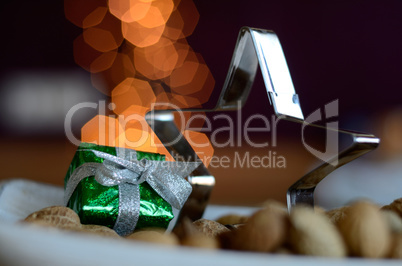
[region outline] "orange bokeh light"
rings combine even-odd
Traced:
[[[140,20],[147,14],[151,6],[152,1],[138,0],[109,0],[109,9],[111,14],[112,14],[122,21],[128,23]]]
[[[164,80],[171,88],[181,86],[185,84],[190,83],[192,78],[195,74],[196,70],[198,67],[198,58],[196,54],[192,50],[190,46],[185,42],[180,41],[175,43],[178,55],[179,55],[177,64],[174,70],[170,76],[164,79]]]
[[[187,95],[193,93],[198,88],[187,88],[186,84],[187,85],[190,84],[194,78],[196,74],[200,64],[198,62],[190,61],[185,61],[181,67],[174,70],[172,74],[169,78],[169,84],[171,87],[172,91],[177,93],[180,94]]]
[[[83,21],[83,28],[87,28],[95,26],[101,23],[103,19],[108,11],[108,8],[106,7],[98,7],[87,16]]]
[[[161,12],[157,7],[151,6],[144,18],[138,20],[138,23],[142,26],[146,28],[154,28],[166,24],[166,20],[164,20],[164,19]]]
[[[136,46],[140,47],[144,47],[152,45],[158,42],[162,35],[165,28],[165,24],[158,26],[154,28],[147,28],[143,26],[137,22],[129,22],[131,23],[122,22],[122,33],[125,39]]]
[[[152,2],[152,6],[157,7],[160,11],[163,18],[165,22],[166,23],[169,19],[174,9],[174,4],[173,0],[153,0]]]
[[[177,7],[177,9],[180,13],[182,17],[183,20],[185,21],[184,26],[182,31],[184,36],[186,37],[190,36],[193,32],[195,28],[198,23],[199,17],[199,13],[193,1],[180,1],[180,2]]]
[[[171,87],[171,91],[176,94],[183,95],[190,95],[197,98],[200,103],[205,103],[209,98],[215,85],[215,81],[209,69],[203,61],[202,56],[193,52],[189,52],[187,57],[182,66],[175,69],[169,77],[165,79],[166,83]]]
[[[106,70],[99,73],[92,73],[91,76],[92,85],[100,91],[107,95],[110,95],[113,89],[124,80],[128,77],[134,77],[135,73],[135,70],[132,62],[128,56],[121,53],[117,53],[116,57],[111,67]]]
[[[123,37],[120,30],[121,26],[121,22],[109,13],[107,13],[104,18],[100,24],[94,27],[88,28],[84,30],[83,34],[85,42],[87,43],[95,49],[101,52],[105,52],[116,49],[121,45],[123,41]]]
[[[206,64],[201,64],[197,73],[197,74],[193,80],[193,81],[189,86],[192,84],[199,87],[199,90],[190,96],[196,97],[201,103],[204,103],[208,101],[213,90],[215,86],[215,80],[210,70],[207,66]]]
[[[117,53],[118,52],[114,50],[104,53],[103,53],[91,63],[90,68],[90,72],[95,73],[103,71],[109,69],[112,65],[116,57]]]
[[[117,146],[133,149],[140,151],[148,152],[152,152],[162,154],[166,156],[166,160],[173,161],[175,160],[173,158],[146,122],[144,117],[138,116],[138,120],[134,121],[123,121],[121,117],[119,117],[121,126],[126,130],[117,137],[115,142]]]
[[[111,146],[116,146],[116,138],[124,132],[123,128],[119,123],[118,119],[109,116],[97,115],[89,121],[82,127],[81,132],[81,141],[84,142],[93,143],[98,145]]]
[[[125,132],[121,135],[120,135],[116,141],[120,145],[124,144],[124,147],[134,149],[138,151],[157,153],[158,149],[155,145],[152,145],[151,140],[152,136],[151,133],[141,129],[131,128],[129,128],[125,130]]]
[[[104,8],[107,10],[107,0],[64,0],[64,9],[66,18],[74,24],[79,27],[84,28],[94,26],[101,22],[102,18],[106,13]]]
[[[146,111],[150,110],[151,104],[156,101],[156,97],[149,83],[146,81],[134,78],[127,78],[117,86],[116,86],[112,92],[112,101],[116,106],[114,112],[118,114],[122,114],[125,110],[132,106],[131,112],[126,112],[125,115],[134,114],[139,114],[145,117]]]
[[[142,116],[138,122],[127,125],[120,118],[110,117],[112,116],[97,115],[84,125],[81,130],[81,142],[93,143],[99,145],[121,147],[134,149],[139,151],[160,153],[165,155],[168,160],[172,161],[174,160],[170,154],[150,128]]]
[[[178,54],[178,61],[175,68],[178,68],[182,66],[185,61],[186,61],[187,57],[192,56],[189,54],[194,52],[193,51],[185,39],[181,39],[181,40],[175,42],[174,44],[176,48],[176,50]]]
[[[170,75],[174,69],[177,64],[179,55],[178,54],[176,48],[173,43],[169,39],[165,38],[161,38],[159,42],[154,45],[145,47],[144,48],[136,47],[134,50],[134,61],[136,70],[143,75],[148,78],[154,80],[161,79]]]
[[[171,97],[172,99],[171,93],[167,93],[163,91],[156,94],[156,103],[158,103],[158,104],[155,109],[158,110],[171,109],[173,108],[168,106],[170,105],[168,105],[171,101]]]
[[[159,98],[160,99],[161,99],[159,95],[163,93],[164,95],[165,93],[165,89],[161,82],[159,80],[157,81],[150,81],[150,84],[153,90],[155,95],[156,95],[156,102],[158,102],[158,96]]]
[[[184,22],[181,15],[179,11],[175,10],[177,11],[172,12],[172,13],[168,21],[167,21],[165,30],[162,35],[172,40],[177,40],[185,37],[182,31],[184,27]]]
[[[111,67],[116,57],[116,51],[110,51],[106,53],[102,53],[97,51],[87,44],[84,39],[82,34],[75,39],[73,44],[74,48],[74,56],[75,62],[83,68],[92,73],[95,73],[103,71]]]
[[[119,146],[149,152],[165,154],[168,160],[174,160],[143,118],[153,103],[168,103],[172,104],[157,109],[174,109],[172,105],[182,108],[201,107],[201,104],[207,101],[215,84],[212,74],[200,55],[194,52],[185,39],[192,34],[199,20],[199,14],[193,1],[170,0],[64,0],[66,18],[78,26],[84,28],[83,34],[74,41],[74,56],[76,63],[91,72],[92,83],[99,91],[111,96],[115,114],[119,114],[118,119],[98,115],[82,128],[82,141],[95,142],[100,145]],[[176,113],[175,121],[182,132],[188,135],[189,142],[206,165],[210,162],[204,158],[213,156],[213,149],[205,134],[184,129],[187,123],[195,113],[185,112],[183,117]],[[192,121],[191,128],[201,128],[206,121],[200,119]]]
[[[166,23],[169,19],[172,13],[174,6],[174,4],[172,0],[154,0],[151,7],[148,12],[148,13],[145,17],[140,20],[138,20],[139,23],[145,27],[155,27],[159,25],[166,24]]]

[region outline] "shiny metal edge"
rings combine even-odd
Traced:
[[[193,108],[183,109],[179,111],[202,112],[213,112],[233,110],[237,110],[243,106],[247,99],[254,81],[259,64],[261,70],[269,100],[274,109],[276,115],[282,119],[300,123],[304,123],[304,118],[300,103],[299,96],[296,94],[284,54],[279,39],[273,31],[248,27],[242,27],[239,33],[226,79],[215,107],[211,109]],[[338,156],[340,163],[334,167],[330,162],[326,162],[304,176],[289,188],[287,194],[288,208],[301,203],[314,205],[314,189],[319,182],[334,170],[374,149],[378,146],[379,139],[372,135],[341,130],[337,132],[347,134],[353,137],[353,144]],[[145,116],[148,123],[165,146],[172,155],[179,155],[191,161],[200,160],[195,152],[173,122],[172,112],[179,110],[152,110]],[[178,223],[186,216],[193,220],[201,218],[206,207],[216,179],[210,174],[206,167],[202,164],[187,178],[193,187],[193,191],[181,212]],[[307,189],[306,184],[310,185]],[[308,126],[316,126],[312,124]]]
[[[351,145],[332,158],[323,163],[305,175],[289,187],[287,191],[287,201],[288,211],[290,212],[293,207],[299,204],[314,206],[314,193],[315,189],[320,182],[334,171],[337,169],[350,162],[377,148],[380,142],[380,139],[371,134],[360,133],[356,132],[326,128],[312,124],[308,125],[326,130],[331,130],[336,131],[340,134],[346,134],[351,140]]]

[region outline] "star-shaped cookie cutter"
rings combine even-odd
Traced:
[[[236,110],[244,106],[255,78],[259,64],[270,103],[273,107],[275,114],[282,119],[310,126],[345,134],[351,138],[352,142],[350,146],[305,175],[292,185],[287,192],[287,202],[289,210],[295,205],[300,203],[314,205],[314,191],[319,182],[336,169],[348,163],[374,149],[378,146],[380,140],[372,134],[359,133],[345,130],[332,129],[306,122],[303,115],[298,96],[295,91],[284,54],[279,40],[276,34],[272,31],[247,27],[243,27],[240,31],[225,82],[216,106],[212,109],[185,109],[180,111],[203,112],[214,112]],[[147,121],[161,141],[172,155],[179,155],[192,161],[200,160],[191,146],[175,125],[172,112],[177,110],[154,110],[147,114]],[[193,185],[193,191],[180,214],[179,221],[184,215],[194,220],[201,218],[207,205],[210,194],[215,183],[215,179],[209,172],[203,163],[192,173],[188,180]]]

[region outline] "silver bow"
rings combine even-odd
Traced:
[[[140,196],[139,185],[145,181],[165,200],[173,207],[177,209],[181,209],[186,201],[192,190],[191,185],[183,178],[190,174],[193,170],[199,166],[200,162],[177,162],[163,161],[137,160],[136,152],[132,150],[120,148],[116,148],[117,156],[112,155],[104,152],[93,150],[77,150],[80,151],[88,151],[93,153],[98,157],[104,159],[103,163],[84,163],[73,171],[66,185],[64,201],[66,205],[80,181],[89,176],[95,176],[95,180],[102,185],[107,186],[119,185],[119,209],[118,216],[113,229],[120,235],[126,235],[130,233],[134,230],[139,218],[140,208]]]

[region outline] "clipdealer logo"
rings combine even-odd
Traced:
[[[339,100],[334,100],[324,106],[324,115],[322,115],[322,109],[317,109],[307,117],[303,123],[302,130],[302,142],[305,148],[313,155],[317,158],[325,162],[329,162],[334,166],[338,165],[339,141],[339,137],[338,132],[339,126],[339,122],[336,120],[330,122],[326,122],[325,131],[326,129],[326,136],[325,151],[323,152],[320,151],[307,144],[305,140],[305,128],[316,122],[324,120],[333,119],[338,117],[339,113]]]
[[[180,116],[182,128],[178,129],[185,134],[184,136],[194,149],[201,148],[211,144],[207,143],[198,143],[192,140],[187,131],[195,131],[209,134],[212,146],[216,148],[235,147],[241,147],[244,143],[253,148],[259,149],[277,146],[277,132],[278,122],[283,118],[272,115],[270,119],[262,114],[255,114],[246,118],[242,118],[240,107],[235,117],[236,121],[230,116],[224,113],[218,113],[212,116],[207,116],[199,114],[193,116],[186,121],[184,113],[179,107],[169,103],[159,103],[151,107],[152,110],[159,109],[168,109],[173,110]],[[306,150],[319,159],[328,163],[331,159],[331,164],[336,165],[338,161],[336,157],[338,153],[338,121],[334,120],[338,117],[339,109],[339,103],[337,99],[324,106],[323,113],[320,108],[311,113],[304,121],[301,128],[301,141]],[[198,152],[199,159],[205,164],[209,162],[210,167],[235,168],[286,168],[287,164],[285,156],[277,153],[275,150],[268,150],[262,155],[252,155],[249,151],[243,152],[239,151],[235,151],[233,156],[203,156],[203,153]],[[72,107],[66,115],[64,126],[66,135],[70,142],[78,146],[80,144],[80,140],[74,136],[71,127],[73,117],[76,112],[85,108],[99,109],[99,115],[106,116],[106,107],[113,111],[113,104],[106,105],[106,101],[100,101],[99,103],[89,102],[80,103]],[[309,145],[305,140],[306,134],[305,129],[316,122],[329,119],[333,120],[325,124],[326,136],[325,151],[323,152]],[[121,132],[115,132],[115,128],[109,129],[99,120],[98,128],[100,132],[109,130],[108,134],[120,134],[124,132],[126,126],[131,122],[140,122],[144,133],[150,128],[144,117],[137,114],[132,114],[128,116],[112,116],[119,121]],[[133,148],[138,147],[148,141],[157,148],[162,144],[154,143],[155,133],[151,131],[151,134],[142,134],[138,141],[132,142],[125,140],[125,145]],[[252,132],[266,132],[270,137],[270,141],[259,142],[253,138]],[[193,128],[192,123],[197,119],[203,119],[205,127],[200,128]],[[147,114],[151,125],[155,118],[153,110]],[[180,135],[179,137],[164,145],[171,145],[177,143],[180,139]],[[253,121],[259,121],[260,127],[251,127]],[[213,125],[219,123],[220,127],[213,128]],[[223,141],[219,136],[224,136]]]
[[[228,156],[216,157],[212,157],[209,165],[213,168],[286,168],[286,161],[285,157],[281,155],[277,155],[276,151],[268,151],[266,155],[261,156],[257,155],[251,155],[249,151],[243,153],[236,151],[232,159]]]

